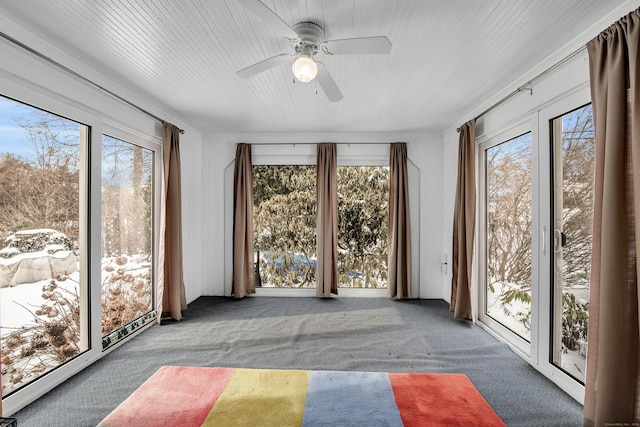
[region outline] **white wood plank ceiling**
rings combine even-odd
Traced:
[[[465,114],[491,97],[564,46],[622,4],[623,0],[428,0],[263,0],[264,4],[290,25],[310,21],[325,28],[325,40],[386,35],[393,45],[390,55],[327,55],[319,53],[317,57],[324,62],[345,97],[331,104],[314,82],[293,84],[290,65],[283,64],[246,80],[236,75],[236,71],[280,53],[294,53],[289,42],[235,0],[55,0],[0,1],[0,14],[23,29],[63,51],[76,60],[205,133],[338,132],[365,131],[441,132]]]

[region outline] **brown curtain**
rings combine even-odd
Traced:
[[[475,120],[471,120],[460,127],[459,134],[459,149],[457,183],[454,209],[452,261],[452,279],[450,303],[450,311],[454,313],[455,318],[473,319],[471,288],[471,281],[474,239],[476,199],[475,178]]]
[[[249,294],[255,293],[255,282],[253,232],[253,186],[251,152],[251,144],[237,144],[234,173],[234,212],[233,235],[233,294],[235,298],[242,298]]]
[[[388,286],[389,298],[397,297],[398,299],[411,298],[411,243],[408,176],[407,163],[407,143],[391,143],[390,148],[390,190],[389,203]]]
[[[179,147],[180,131],[177,127],[165,122],[163,126],[163,173],[164,177],[163,194],[163,206],[161,216],[159,251],[159,269],[157,289],[157,310],[160,315],[158,321],[163,317],[169,316],[176,320],[181,320],[183,310],[187,308],[183,275],[182,248],[181,188],[180,155]]]
[[[624,17],[587,44],[589,58],[596,147],[596,162],[588,342],[584,417],[585,425],[593,426],[612,425],[637,425],[640,420],[638,400],[640,393],[639,362],[638,271],[636,242],[640,240],[640,211],[640,51],[640,8]]]
[[[317,144],[317,273],[316,296],[322,298],[326,298],[338,293],[337,254],[337,230],[338,226],[337,217],[337,149],[335,143]]]

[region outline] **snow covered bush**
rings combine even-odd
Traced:
[[[5,247],[0,251],[0,255],[4,258],[9,258],[22,253],[31,253],[44,251],[51,254],[63,250],[71,251],[73,248],[73,243],[67,236],[62,233],[52,229],[36,229],[32,230],[21,230],[9,236],[5,239]]]
[[[41,303],[34,308],[31,300],[24,302],[13,301],[30,314],[31,321],[16,328],[3,328],[1,355],[2,367],[2,394],[4,395],[36,379],[44,373],[83,352],[80,333],[80,321],[81,313],[79,287],[74,273],[73,278],[67,275],[51,279],[42,286]],[[153,317],[154,313],[148,314],[152,309],[151,263],[149,257],[130,257],[123,256],[103,260],[102,313],[103,336],[107,338],[109,344],[116,342],[111,336],[119,338],[146,323]]]
[[[42,297],[44,302],[34,311],[22,304],[23,308],[31,313],[33,317],[33,323],[24,325],[3,336],[2,358],[3,396],[6,389],[12,389],[32,381],[47,371],[80,353],[80,317],[79,296],[77,290],[73,292],[59,286],[56,280],[52,280],[42,287]],[[70,280],[67,276],[59,279],[59,281]]]

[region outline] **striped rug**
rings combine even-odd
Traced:
[[[103,427],[198,426],[218,427],[229,426],[421,426],[506,426],[464,374],[439,374],[251,369],[165,366],[161,368],[98,425]]]

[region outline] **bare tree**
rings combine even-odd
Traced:
[[[487,195],[487,278],[489,290],[495,294],[499,288],[498,299],[499,303],[506,315],[514,318],[528,329],[530,322],[530,310],[512,312],[512,302],[519,301],[525,305],[531,303],[531,233],[532,211],[531,186],[531,146],[530,133],[495,146],[486,151]]]
[[[595,145],[593,125],[593,117],[590,108],[586,107],[577,110],[572,114],[563,127],[562,144],[562,217],[563,231],[566,236],[566,244],[563,249],[563,285],[570,287],[589,283],[591,251],[595,165]]]
[[[136,145],[110,137],[103,136],[103,173],[102,196],[103,256],[113,256],[151,253],[151,234],[152,210],[150,206],[152,199],[152,189],[151,180],[153,159],[152,152]]]
[[[25,130],[32,149],[30,156],[21,157],[8,153],[3,153],[0,162],[0,175],[3,181],[3,188],[0,192],[0,229],[4,235],[26,228],[52,228],[63,232],[73,240],[79,240],[79,141],[81,125],[40,110],[35,110],[31,115],[18,119],[18,124]]]

